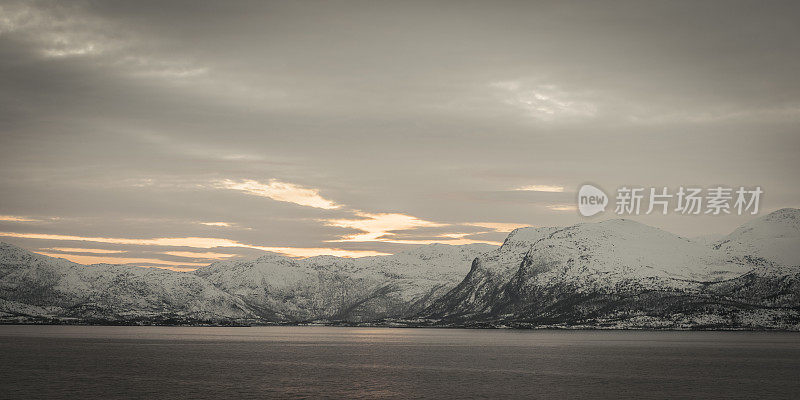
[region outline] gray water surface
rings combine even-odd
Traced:
[[[81,398],[94,399],[127,398],[559,398],[798,398],[800,394],[800,333],[761,332],[546,331],[311,327],[108,327],[86,326],[0,326],[0,398]]]

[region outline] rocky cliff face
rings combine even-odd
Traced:
[[[542,240],[558,229],[556,228],[520,228],[511,232],[501,247],[488,252],[474,259],[471,263],[471,267],[465,278],[450,292],[435,302],[422,314],[435,317],[454,316],[461,316],[466,319],[482,315],[490,315],[494,306],[500,302],[504,285],[512,278],[517,271],[521,262],[532,245]]]

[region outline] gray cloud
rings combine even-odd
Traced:
[[[584,3],[538,2],[381,3],[369,2],[90,2],[4,2],[0,26],[0,214],[38,217],[42,223],[2,223],[3,231],[118,237],[221,237],[260,246],[331,247],[331,241],[358,231],[326,224],[325,219],[359,219],[358,213],[400,213],[446,226],[401,232],[403,238],[430,239],[446,233],[465,233],[462,222],[497,222],[531,225],[563,225],[581,221],[575,212],[553,210],[547,206],[574,203],[574,189],[588,181],[610,190],[623,185],[662,186],[729,184],[764,187],[764,209],[796,206],[800,107],[797,5],[791,2],[624,2]],[[216,188],[212,182],[224,180],[268,182],[273,179],[314,190],[343,208],[327,211]],[[645,222],[685,235],[730,231],[746,217],[640,217]],[[393,252],[408,246],[396,243],[335,243],[336,248]],[[516,192],[511,189],[526,185],[564,185],[565,193]],[[504,234],[479,232],[470,237],[497,242]],[[235,228],[208,227],[197,221],[223,221]],[[126,247],[140,257],[156,248]],[[56,245],[25,239],[30,248]]]

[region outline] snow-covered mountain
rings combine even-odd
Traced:
[[[800,328],[800,297],[797,268],[775,266],[791,255],[790,244],[800,245],[796,235],[798,209],[783,209],[749,223],[728,236],[738,238],[730,251],[723,251],[720,245],[708,246],[630,220],[617,220],[580,224],[564,228],[527,228],[513,232],[509,238],[522,237],[526,238],[513,246],[506,245],[475,260],[467,277],[453,290],[445,295],[422,313],[422,317],[445,324],[494,324],[524,326],[552,324],[628,327],[693,327],[700,326]],[[775,264],[753,263],[753,259],[775,260]]]
[[[62,259],[35,254],[3,242],[0,246],[0,321],[76,321],[118,323],[181,323],[188,322],[235,323],[292,322],[315,320],[365,321],[388,317],[406,317],[414,314],[454,287],[465,276],[472,258],[497,246],[480,244],[453,246],[440,244],[424,246],[397,255],[354,259],[325,256],[297,260],[270,253],[255,260],[219,262],[191,273],[120,265],[81,265]]]
[[[204,322],[217,323],[238,320],[253,320],[254,315],[241,300],[218,289],[205,280],[191,274],[159,269],[107,264],[85,266],[62,259],[39,255],[5,243],[0,243],[0,318],[5,321],[22,321],[73,320],[113,323],[163,323]]]
[[[535,228],[530,227],[516,229],[510,233],[500,248],[485,253],[472,261],[470,270],[464,279],[450,292],[435,303],[425,314],[432,314],[437,316],[458,315],[479,315],[489,313],[494,304],[498,303],[502,296],[502,288],[513,276],[517,271],[525,255],[533,244],[545,238],[559,228]]]
[[[523,228],[511,232],[501,247],[482,245],[425,245],[397,255],[354,259],[325,256],[297,260],[270,253],[251,261],[222,261],[189,273],[115,265],[82,266],[65,260],[34,254],[7,244],[0,244],[0,322],[65,321],[128,323],[289,323],[305,321],[333,321],[445,326],[550,326],[640,328],[766,328],[800,330],[800,235],[798,231],[799,209],[783,209],[749,222],[716,243],[707,245],[629,220],[614,220],[563,227]]]
[[[788,266],[800,266],[800,209],[785,208],[754,220],[743,225],[721,240],[715,243],[714,247],[730,256],[734,259],[759,265]]]
[[[436,244],[419,247],[409,251],[390,256],[367,257],[354,259],[329,256],[321,256],[298,260],[272,254],[248,261],[224,261],[196,270],[195,274],[207,280],[222,290],[240,298],[260,316],[277,321],[329,320],[366,321],[389,317],[406,317],[417,313],[456,285],[466,273],[472,260],[477,256],[496,247],[482,244],[455,246]]]

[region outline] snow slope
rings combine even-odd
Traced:
[[[469,274],[458,286],[421,313],[421,317],[447,324],[550,324],[589,325],[610,324],[618,327],[641,326],[698,326],[710,320],[728,326],[739,326],[747,321],[777,327],[800,327],[796,268],[772,266],[768,269],[746,261],[754,257],[748,250],[768,260],[784,260],[788,249],[800,243],[791,233],[796,231],[796,210],[781,210],[742,227],[731,235],[740,238],[736,251],[725,251],[677,236],[661,230],[628,220],[617,220],[580,224],[564,228],[527,228],[525,237],[513,246],[505,246],[476,259]],[[527,249],[519,262],[520,249]],[[765,319],[757,313],[772,315]],[[772,241],[770,234],[780,240]]]
[[[563,227],[523,228],[512,231],[501,247],[482,245],[451,246],[439,245],[422,246],[397,255],[354,259],[324,256],[298,260],[269,253],[255,260],[219,262],[190,273],[114,265],[83,266],[61,259],[38,255],[7,244],[0,244],[0,322],[65,321],[128,323],[248,323],[326,321],[364,322],[388,319],[395,323],[467,326],[501,325],[522,327],[551,326],[638,328],[757,328],[800,330],[800,240],[797,209],[783,209],[749,222],[712,246],[628,220],[614,220]]]
[[[715,243],[714,247],[737,260],[758,264],[765,264],[777,266],[800,266],[800,209],[784,208],[754,220],[743,225],[721,240]]]
[[[106,264],[87,266],[76,264],[63,259],[35,254],[8,244],[0,243],[0,316],[7,320],[12,320],[16,317],[49,318],[75,318],[80,320],[113,322],[162,321],[166,322],[197,321],[215,322],[250,318],[254,316],[239,299],[221,291],[206,281],[191,274],[159,269]]]
[[[333,320],[363,321],[389,317],[407,316],[416,313],[456,285],[466,273],[470,262],[478,255],[496,247],[482,244],[457,246],[433,244],[390,256],[368,257],[352,259],[329,256],[321,256],[298,260],[272,254],[248,261],[223,261],[195,271],[196,275],[207,280],[223,291],[239,297],[262,317],[280,321]]]
[[[729,261],[723,261],[714,251],[703,245],[656,228],[626,219],[617,219],[594,223],[587,223],[556,230],[542,240],[538,241],[531,246],[522,265],[515,276],[515,280],[535,280],[540,283],[551,281],[567,281],[595,288],[612,288],[624,282],[658,282],[663,285],[685,287],[684,282],[706,282],[733,278],[747,272],[748,268]]]
[[[492,307],[500,301],[502,287],[510,280],[517,271],[525,255],[533,244],[545,238],[559,228],[537,228],[528,227],[516,229],[510,233],[501,247],[488,252],[474,259],[468,274],[452,291],[432,304],[431,308],[424,313],[437,315],[458,314],[477,314],[489,312]]]

